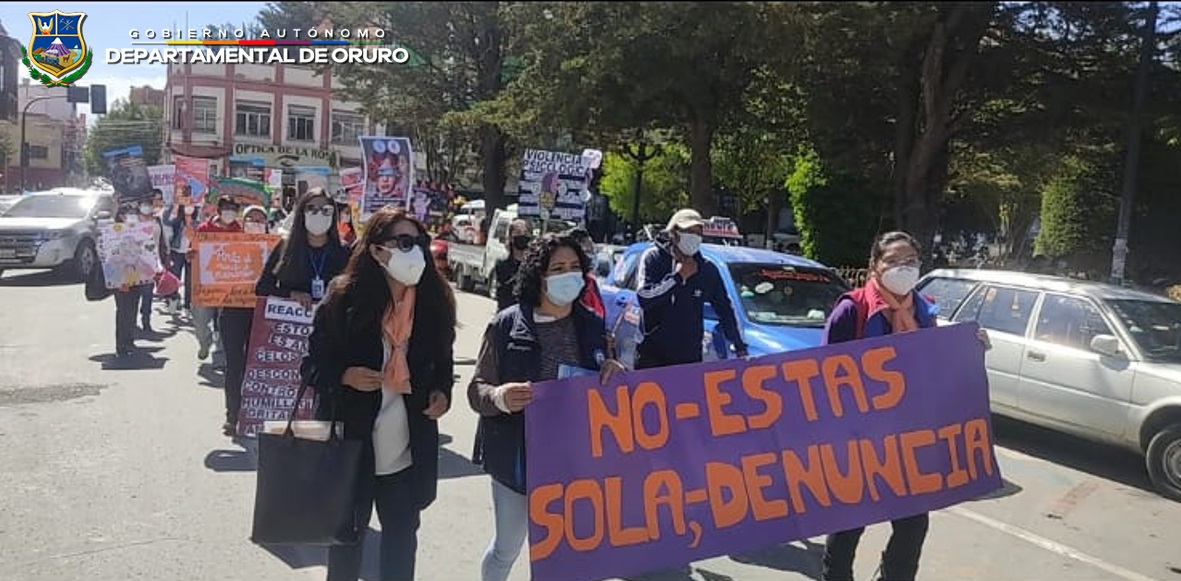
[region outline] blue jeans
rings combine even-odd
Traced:
[[[495,530],[494,536],[484,555],[481,566],[481,581],[506,581],[527,539],[528,527],[527,497],[492,479],[491,481],[494,510]]]

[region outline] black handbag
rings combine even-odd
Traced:
[[[85,281],[84,288],[85,298],[91,302],[101,301],[112,295],[114,291],[107,288],[105,274],[101,264],[95,264],[91,267],[90,272]]]
[[[265,545],[299,545],[322,546],[354,545],[360,541],[362,532],[355,502],[361,465],[362,441],[347,440],[338,435],[334,400],[328,440],[319,441],[295,437],[292,427],[296,407],[302,399],[307,386],[306,380],[301,386],[283,435],[258,432],[258,453],[256,491],[251,542]]]

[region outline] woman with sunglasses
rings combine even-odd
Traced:
[[[296,203],[292,215],[291,229],[272,251],[256,285],[255,292],[256,296],[275,296],[295,300],[308,308],[323,298],[329,282],[344,270],[349,258],[347,250],[342,246],[334,220],[335,206],[323,188],[314,188],[307,191]]]
[[[414,578],[420,513],[435,500],[437,490],[439,434],[437,420],[449,410],[453,383],[453,345],[456,335],[456,307],[453,292],[428,258],[426,229],[400,209],[386,207],[372,215],[343,273],[332,281],[327,296],[315,315],[307,353],[301,368],[302,378],[318,392],[317,418],[344,422],[344,438],[363,441],[362,470],[356,497],[356,522],[364,529],[375,504],[381,526],[380,561],[382,579],[408,581]],[[360,572],[363,542],[353,546],[331,547],[328,560],[328,581],[357,580]]]

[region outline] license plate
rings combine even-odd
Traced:
[[[0,258],[16,258],[16,249],[0,249]]]

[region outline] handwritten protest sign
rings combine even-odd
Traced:
[[[97,249],[108,289],[116,289],[123,285],[134,286],[153,282],[156,274],[161,268],[160,261],[158,231],[154,222],[141,223],[111,223],[100,226]]]
[[[581,155],[561,152],[527,149],[524,155],[519,182],[519,214],[523,216],[536,215],[546,219],[555,219],[581,221],[586,207],[581,195],[586,188],[590,161]]]
[[[249,308],[255,305],[254,289],[271,250],[281,237],[274,234],[226,233],[196,233],[195,247],[197,254],[196,274],[193,278],[193,304],[204,307],[236,307]]]
[[[148,166],[149,173],[152,183],[152,188],[161,190],[164,206],[172,206],[174,198],[175,174],[175,164],[164,165]]]
[[[274,297],[257,297],[248,349],[248,357],[242,388],[242,401],[237,428],[239,436],[254,437],[267,421],[287,420],[292,412],[300,383],[300,363],[307,350],[307,340],[311,332],[314,311],[302,307],[298,302]],[[301,401],[294,420],[313,419],[315,396],[313,387],[309,387]]]
[[[541,581],[578,581],[619,577],[814,536],[947,507],[999,489],[1003,482],[993,453],[987,381],[975,324],[963,324],[745,360],[732,360],[623,373],[603,387],[596,376],[582,376],[534,385],[534,398],[525,415],[532,578]]]

